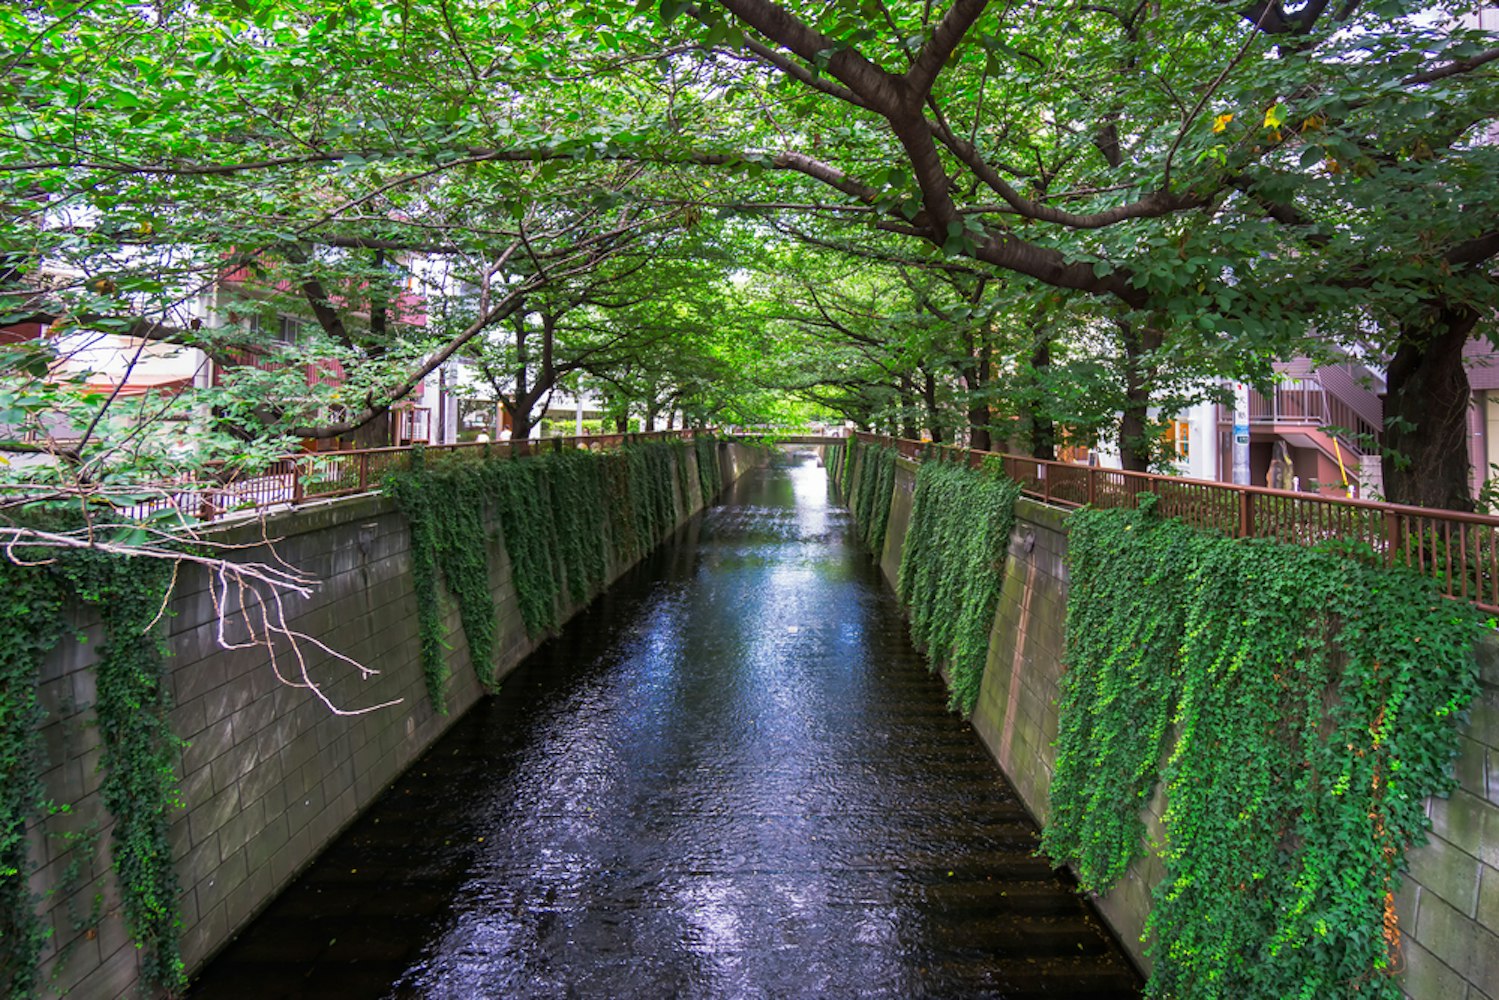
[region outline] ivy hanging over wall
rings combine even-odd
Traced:
[[[439,465],[414,452],[410,469],[390,475],[385,489],[397,502],[411,528],[413,585],[416,589],[423,665],[433,705],[445,712],[447,635],[438,580],[458,604],[460,622],[477,676],[489,688],[495,682],[497,614],[490,581],[488,518],[493,518],[502,534],[524,628],[533,637],[558,626],[564,602],[581,603],[604,586],[611,567],[630,563],[655,546],[675,525],[689,503],[692,472],[688,460],[707,451],[715,458],[707,483],[721,483],[716,441],[701,437],[691,451],[684,441],[654,441],[627,445],[623,450],[599,453],[570,449],[517,459],[486,454],[478,458],[452,457]]]
[[[656,442],[648,445],[633,445],[625,449],[630,471],[629,495],[634,508],[638,551],[649,551],[675,521],[673,462],[684,449],[679,442]]]
[[[440,713],[446,714],[446,685],[450,675],[445,656],[446,642],[437,585],[439,569],[437,542],[439,512],[434,504],[435,494],[423,488],[428,478],[423,449],[413,447],[409,474],[389,476],[385,491],[393,497],[407,519],[410,531],[411,570],[416,601],[420,650],[429,700]]]
[[[852,478],[855,464],[854,457],[859,444],[856,438],[851,433],[845,440],[841,457],[838,464],[835,482],[837,482],[840,496],[847,498],[851,495],[853,483]]]
[[[172,582],[172,565],[160,560],[131,559],[85,550],[37,557],[31,566],[0,559],[0,589],[4,592],[0,640],[0,984],[7,996],[24,997],[35,993],[38,958],[46,938],[26,882],[33,862],[27,855],[25,829],[46,810],[40,778],[44,754],[39,736],[43,713],[35,697],[43,659],[65,631],[64,604],[73,600],[97,610],[104,628],[104,640],[97,652],[95,712],[102,737],[101,799],[113,818],[112,850],[126,929],[141,951],[143,979],[150,985],[175,991],[186,983],[178,942],[178,888],[168,834],[172,810],[180,805],[174,769],[180,743],[170,731],[162,643],[157,633]]]
[[[842,481],[842,470],[846,461],[848,444],[847,443],[835,446],[823,446],[823,463],[831,486],[842,495],[841,487]]]
[[[981,471],[933,460],[920,465],[899,571],[899,593],[908,610],[913,641],[927,656],[932,669],[944,669],[949,685],[949,708],[969,716],[976,705],[988,652],[989,637],[1003,582],[1003,572],[1020,486],[1007,478],[997,460],[987,461]],[[876,555],[884,549],[899,453],[893,449],[864,444],[851,436],[842,447],[828,449],[826,463],[829,476],[849,502],[861,537]]]
[[[718,496],[722,489],[722,472],[718,441],[709,437],[699,436],[694,441],[697,468],[702,499],[704,507],[710,506]]]
[[[854,502],[854,515],[866,545],[877,557],[883,550],[893,492],[898,454],[894,448],[859,444],[857,448],[857,470],[853,476],[857,484]]]
[[[1480,628],[1471,608],[1442,598],[1419,576],[1368,564],[1338,551],[1217,537],[1155,517],[1148,497],[1140,511],[1081,511],[1071,515],[1067,652],[1049,823],[1042,844],[1054,860],[1071,864],[1085,888],[1106,892],[1146,848],[1139,812],[1159,781],[1165,786],[1164,843],[1154,845],[1165,867],[1147,927],[1154,963],[1149,992],[1162,997],[1400,997],[1391,957],[1400,937],[1393,902],[1407,847],[1425,841],[1424,798],[1450,790],[1457,737],[1454,722],[1477,690],[1471,646]]]
[[[955,464],[927,460],[919,468],[899,574],[899,593],[908,607],[913,642],[925,652],[933,669],[946,669],[950,708],[969,716],[976,705],[988,652],[989,638],[1003,582],[1004,567],[1020,486],[1005,476],[997,460],[989,460],[981,471]]]
[[[44,811],[44,792],[40,778],[44,757],[40,727],[44,714],[36,698],[42,659],[60,637],[63,625],[60,610],[63,594],[55,576],[41,567],[18,566],[6,559],[0,562],[0,619],[5,634],[0,635],[0,995],[29,997],[34,989],[38,959],[46,937],[34,908],[27,877],[31,867],[26,836],[27,823]]]
[[[173,990],[185,984],[185,969],[178,944],[179,890],[169,837],[171,810],[181,807],[173,768],[182,744],[171,731],[168,720],[170,701],[165,681],[164,644],[152,626],[162,615],[173,572],[171,565],[158,560],[130,560],[84,551],[62,563],[79,597],[99,611],[104,627],[104,643],[98,652],[96,712],[101,733],[103,773],[101,799],[114,818],[112,849],[120,884],[125,925],[140,950],[144,981]]]

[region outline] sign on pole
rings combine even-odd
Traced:
[[[1238,382],[1234,387],[1235,392],[1232,451],[1232,476],[1234,484],[1249,485],[1250,479],[1249,447],[1250,441],[1249,414],[1249,388],[1246,383]]]

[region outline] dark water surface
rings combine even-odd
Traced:
[[[825,472],[808,458],[749,473],[714,507],[603,596],[505,680],[501,694],[475,707],[207,969],[194,987],[194,997],[913,997],[1134,996],[1136,976],[1094,916],[1033,852],[1037,832],[970,727],[946,712],[943,688],[910,646],[894,599],[851,534],[848,514],[828,499]]]

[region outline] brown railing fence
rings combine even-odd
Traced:
[[[1270,489],[1097,467],[939,445],[860,432],[860,441],[893,447],[912,460],[961,461],[978,468],[990,456],[1001,460],[1006,474],[1021,484],[1024,495],[1063,507],[1135,508],[1142,493],[1155,495],[1161,514],[1237,537],[1267,538],[1303,546],[1333,541],[1353,543],[1366,558],[1407,567],[1435,580],[1447,596],[1470,601],[1486,611],[1499,611],[1499,517]]]
[[[312,452],[283,456],[255,473],[233,473],[226,466],[210,464],[201,474],[161,487],[159,494],[122,510],[126,515],[139,520],[159,511],[175,511],[201,521],[213,521],[227,514],[359,494],[376,488],[387,470],[409,462],[414,446],[405,446],[331,452]],[[567,449],[606,450],[635,441],[693,439],[697,431],[682,430],[420,446],[429,457],[493,454],[500,457],[523,457],[547,450],[560,451]]]

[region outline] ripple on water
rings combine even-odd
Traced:
[[[851,530],[847,512],[828,501],[825,472],[808,460],[750,472],[689,531],[630,573],[506,680],[502,694],[475,707],[205,971],[193,988],[197,997],[1109,997],[1136,996],[1139,980],[1091,911],[1035,852],[1037,831],[971,730],[945,710],[945,692],[907,641],[898,608]]]

